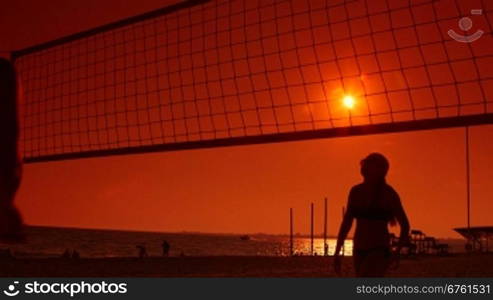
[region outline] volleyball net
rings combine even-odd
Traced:
[[[20,76],[24,93],[20,106],[22,151],[26,162],[33,162],[146,152],[274,142],[384,132],[391,132],[493,123],[493,80],[492,1],[430,0],[261,0],[192,0],[13,53],[15,64]]]

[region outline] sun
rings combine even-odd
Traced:
[[[343,103],[346,108],[351,109],[353,108],[355,104],[355,100],[353,96],[349,95],[345,95],[343,99]]]

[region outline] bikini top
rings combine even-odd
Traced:
[[[363,186],[356,186],[351,192],[351,206],[352,214],[355,218],[360,219],[364,219],[384,221],[389,221],[394,218],[392,210],[389,202],[389,206],[382,206],[382,197],[392,196],[388,194],[390,186],[385,184],[381,190],[377,190],[376,193],[372,193],[368,194]],[[361,205],[363,201],[363,203],[368,203],[369,200],[369,205]]]

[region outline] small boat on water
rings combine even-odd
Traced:
[[[246,235],[242,235],[241,237],[240,235],[240,239],[244,241],[246,241],[250,240],[250,236]]]

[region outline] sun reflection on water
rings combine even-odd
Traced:
[[[311,242],[310,238],[294,238],[294,253],[300,255],[311,255]],[[313,247],[313,255],[318,255],[320,256],[324,255],[324,245],[323,238],[314,238]],[[352,256],[353,248],[353,241],[348,239],[344,243],[343,249],[341,250],[341,254],[348,256]],[[336,245],[337,241],[336,239],[327,239],[328,249],[328,255],[334,255]]]

